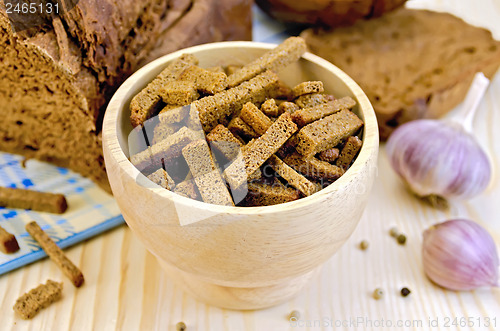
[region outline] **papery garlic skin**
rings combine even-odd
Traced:
[[[485,286],[498,286],[499,268],[499,259],[496,246],[492,237],[483,227],[472,221],[464,219],[456,219],[437,224],[426,230],[423,235],[423,247],[422,251],[424,271],[431,280],[442,287],[453,290],[470,290]]]
[[[422,197],[434,195],[447,198],[469,199],[481,193],[489,184],[491,177],[491,167],[488,157],[476,140],[457,123],[434,120],[415,120],[402,125],[393,132],[387,143],[386,148],[392,167],[405,181],[414,193]]]

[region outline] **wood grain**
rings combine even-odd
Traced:
[[[201,304],[175,286],[172,278],[164,273],[155,259],[125,225],[67,250],[68,257],[81,268],[86,278],[86,284],[79,289],[74,288],[53,263],[47,259],[0,277],[0,329],[5,330],[175,330],[175,324],[182,319],[190,330],[306,330],[306,327],[292,327],[287,320],[288,314],[295,309],[300,310],[302,323],[318,321],[346,321],[348,327],[351,319],[361,317],[365,322],[390,321],[395,325],[399,320],[415,327],[390,328],[396,330],[422,329],[416,323],[422,321],[423,329],[442,330],[494,330],[500,328],[500,289],[484,289],[459,293],[444,290],[432,284],[423,274],[420,254],[423,230],[432,224],[453,217],[468,217],[479,222],[489,230],[500,246],[499,199],[500,195],[500,75],[496,75],[481,105],[475,123],[475,131],[480,141],[493,155],[495,174],[492,184],[484,194],[466,203],[453,203],[450,211],[446,213],[437,211],[417,201],[404,188],[389,166],[383,146],[380,154],[376,181],[366,209],[355,232],[335,256],[328,260],[323,269],[297,297],[273,308],[257,311],[244,312],[224,310]],[[15,317],[12,308],[17,296],[49,278],[65,282],[62,300],[41,312],[31,321],[24,321]],[[489,26],[500,39],[500,28],[496,22],[500,14],[500,5],[494,0],[480,2],[458,2],[451,0],[414,0],[410,4],[451,11],[475,23]],[[444,327],[445,318],[453,318],[473,317],[474,327]],[[395,225],[407,234],[407,246],[398,246],[388,234],[389,228]],[[375,287],[385,288],[384,300],[376,301],[369,296]],[[367,251],[361,251],[355,246],[365,238],[371,243]],[[413,291],[406,299],[399,296],[399,289],[408,286]],[[484,327],[485,317],[496,318],[496,326]],[[429,319],[439,319],[439,327],[428,328]],[[331,330],[335,328],[318,326],[309,328],[315,330]],[[365,323],[357,325],[359,330],[372,329]],[[340,326],[334,330],[349,329]]]
[[[76,290],[56,267],[47,259],[0,277],[0,318],[3,330],[39,330],[43,329],[62,330],[89,330],[94,329],[117,330],[173,330],[178,321],[184,321],[190,330],[301,330],[306,328],[292,327],[286,317],[294,308],[301,312],[301,321],[348,321],[362,317],[374,321],[422,321],[427,324],[429,319],[440,318],[443,331],[444,318],[467,317],[480,318],[497,318],[497,330],[500,322],[500,293],[498,289],[484,289],[460,293],[443,290],[429,282],[423,273],[420,255],[422,230],[435,222],[458,216],[477,220],[489,229],[496,241],[500,244],[500,232],[497,216],[500,208],[492,202],[500,197],[500,184],[497,176],[491,189],[482,196],[467,203],[453,204],[450,213],[439,212],[421,203],[408,193],[390,169],[383,149],[379,161],[379,172],[366,210],[354,234],[334,257],[330,259],[308,287],[300,292],[298,296],[276,307],[259,311],[242,312],[220,309],[200,303],[176,286],[171,276],[165,274],[158,263],[125,225],[68,250],[67,254],[84,272],[87,284]],[[62,300],[43,311],[32,321],[24,321],[14,316],[12,306],[19,295],[49,278],[65,282]],[[408,236],[407,246],[399,246],[388,233],[389,228],[395,225]],[[382,287],[385,291],[384,300],[376,301],[370,297],[375,287]],[[487,124],[490,131],[500,124],[500,113],[487,115],[496,121]],[[500,97],[488,94],[486,102],[488,110],[495,102],[500,105]],[[367,251],[361,251],[356,247],[363,238],[371,243]],[[399,291],[405,285],[413,291],[406,299],[400,296]],[[500,155],[500,144],[495,143],[495,155]],[[476,328],[478,330],[495,330],[495,328]],[[364,325],[358,324],[359,329],[369,329]],[[500,139],[500,133],[493,133],[496,139]],[[500,78],[494,84],[500,88]],[[328,327],[314,329],[333,330]],[[496,170],[499,164],[496,156]]]

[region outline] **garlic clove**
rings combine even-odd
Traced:
[[[463,199],[471,198],[481,193],[489,184],[491,177],[491,167],[488,157],[476,140],[457,123],[435,120],[415,120],[402,125],[394,131],[387,142],[386,149],[391,164],[396,173],[401,177],[414,193],[421,197],[436,196],[448,199],[452,198]]]
[[[499,286],[498,280],[499,276],[499,259],[496,246],[492,237],[483,227],[472,221],[464,219],[454,219],[435,225],[424,231],[422,253],[424,270],[427,276],[435,283],[445,288],[456,290],[470,290],[485,286]]]

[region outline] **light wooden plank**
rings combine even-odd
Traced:
[[[427,329],[429,320],[440,319],[440,326],[432,330],[449,330],[444,325],[444,318],[472,317],[476,323],[474,330],[495,329],[484,327],[484,317],[497,318],[496,330],[500,327],[500,291],[496,289],[482,289],[471,292],[458,293],[444,290],[434,285],[425,277],[420,256],[423,230],[434,223],[455,217],[473,218],[489,229],[496,241],[500,244],[500,221],[498,223],[500,188],[500,75],[496,75],[475,120],[475,129],[479,140],[494,156],[496,174],[493,183],[486,193],[468,202],[452,204],[452,209],[446,213],[435,210],[421,203],[408,193],[391,170],[383,148],[380,155],[378,176],[366,210],[356,230],[339,252],[326,263],[323,269],[297,297],[281,305],[265,310],[244,312],[223,310],[200,303],[184,292],[162,271],[155,258],[142,245],[127,227],[121,227],[68,250],[69,257],[81,267],[86,279],[85,286],[76,290],[52,262],[47,259],[0,277],[0,318],[2,330],[88,330],[92,329],[121,330],[173,330],[178,321],[184,321],[190,330],[296,330],[304,328],[293,327],[287,319],[289,313],[295,309],[300,310],[302,323],[318,321],[349,322],[360,317],[376,323],[383,318],[391,323],[421,321]],[[49,279],[64,281],[63,299],[44,310],[31,321],[24,321],[13,315],[12,306],[19,295]],[[454,12],[472,22],[487,26],[500,36],[497,19],[500,15],[500,6],[497,1],[471,2],[413,0],[410,5]],[[388,234],[389,228],[395,225],[408,236],[407,246],[399,246]],[[377,286],[385,289],[385,297],[378,302],[370,294]],[[398,293],[402,286],[408,286],[413,292],[408,298],[402,298]],[[357,243],[366,238],[371,243],[367,251],[357,249]],[[371,329],[364,323],[355,325],[362,329]],[[332,330],[323,324],[317,330]]]

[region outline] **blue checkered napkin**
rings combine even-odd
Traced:
[[[82,241],[123,223],[123,219],[114,198],[95,185],[92,181],[64,168],[60,168],[46,163],[33,160],[28,161],[25,168],[21,167],[22,156],[14,155],[0,152],[0,186],[9,187],[16,187],[41,191],[65,194],[69,207],[64,214],[52,214],[25,210],[0,208],[0,226],[16,236],[20,249],[16,254],[7,254],[0,253],[0,275],[40,259],[46,256],[39,246],[29,235],[24,228],[25,224],[33,220],[37,222],[60,247],[64,248]]]

